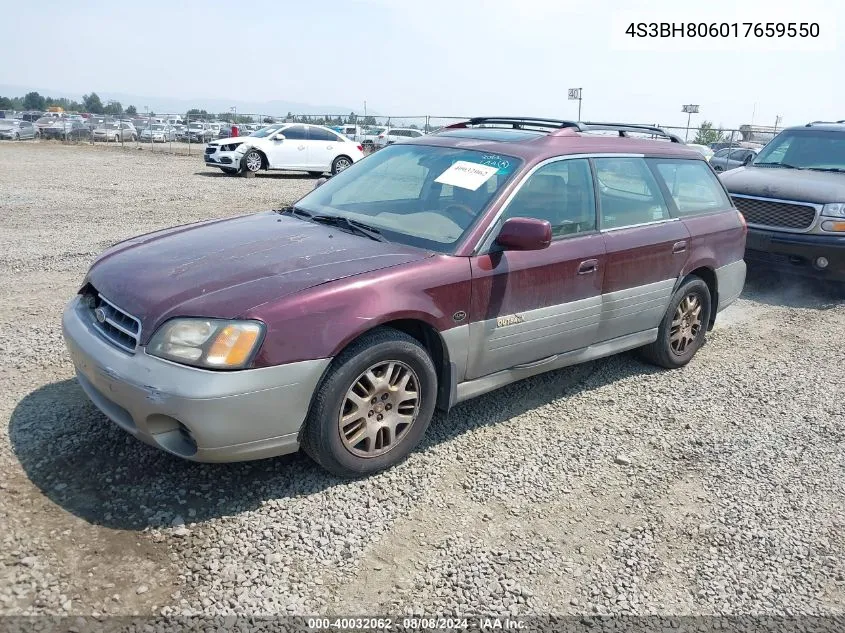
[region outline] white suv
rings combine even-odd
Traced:
[[[378,134],[374,140],[376,147],[383,147],[408,138],[417,138],[425,135],[422,131],[411,128],[387,128],[387,129]]]
[[[204,159],[207,166],[219,168],[226,173],[250,175],[262,170],[284,170],[307,171],[313,175],[319,175],[326,172],[338,173],[364,157],[362,146],[323,126],[288,123],[267,126],[247,136],[225,138],[210,142],[205,149]]]

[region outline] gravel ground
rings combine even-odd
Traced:
[[[59,316],[95,254],[120,239],[169,225],[262,209],[293,201],[313,186],[313,178],[294,175],[230,178],[205,169],[198,157],[158,156],[133,150],[40,143],[0,144],[0,272],[5,280],[0,301],[1,414],[7,422],[0,433],[0,614],[463,614],[845,614],[845,441],[841,335],[845,328],[845,302],[821,287],[753,275],[742,298],[725,315],[688,368],[668,373],[623,355],[527,380],[460,406],[447,417],[437,416],[422,447],[400,467],[362,481],[335,480],[300,455],[235,465],[200,465],[174,459],[123,434],[88,402],[76,383],[60,337]]]

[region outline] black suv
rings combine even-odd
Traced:
[[[815,122],[799,127],[786,128],[764,147],[750,165],[721,173],[720,178],[749,225],[745,259],[750,263],[761,262],[771,268],[845,283],[845,120],[833,122]]]

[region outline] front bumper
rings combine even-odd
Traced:
[[[204,154],[204,160],[207,166],[232,168],[239,169],[240,165],[240,161],[243,154],[236,151],[218,151],[212,154]]]
[[[772,269],[804,276],[808,276],[840,282],[845,280],[845,235],[798,234],[749,228],[746,243],[745,260],[752,264],[760,264]],[[816,263],[819,257],[827,259],[828,265],[821,269]]]
[[[207,462],[225,462],[264,458],[293,452],[299,449],[298,434],[309,408],[312,394],[331,359],[312,360],[265,368],[223,372],[188,367],[150,356],[141,347],[132,355],[119,350],[100,336],[77,297],[67,305],[63,317],[63,334],[81,386],[93,403],[118,426],[144,442],[189,460]]]

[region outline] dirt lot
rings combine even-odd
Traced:
[[[127,437],[90,405],[77,385],[60,337],[60,313],[96,253],[122,238],[170,225],[271,207],[292,201],[313,186],[313,178],[288,174],[233,179],[205,169],[200,158],[152,154],[148,151],[41,143],[0,144],[0,351],[5,359],[0,368],[0,612],[7,614],[427,613],[842,614],[845,610],[845,393],[842,372],[845,303],[824,289],[765,276],[752,276],[742,299],[726,313],[695,360],[683,371],[661,372],[628,354],[531,379],[468,403],[435,420],[423,447],[403,465],[365,481],[340,482],[299,456],[235,465],[199,465],[177,460]]]

